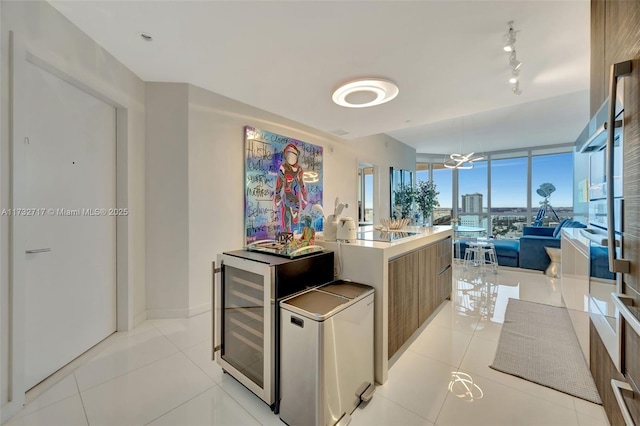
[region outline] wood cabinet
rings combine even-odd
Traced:
[[[394,354],[430,316],[450,294],[452,285],[452,239],[448,237],[440,241],[389,261],[388,333],[388,357],[391,358]]]
[[[607,89],[605,67],[605,1],[591,1],[591,23],[590,46],[591,59],[590,64],[590,117],[594,115],[607,97]]]
[[[421,252],[417,251],[400,257],[389,262],[388,337],[388,358],[392,356],[413,333],[418,327],[418,297],[419,267]]]
[[[603,404],[607,416],[611,425],[624,425],[625,423],[615,398],[611,385],[611,379],[615,379],[624,381],[624,377],[617,370],[593,323],[590,321],[590,369]]]

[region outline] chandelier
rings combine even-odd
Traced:
[[[473,157],[475,153],[473,152],[467,154],[451,154],[449,159],[443,162],[444,167],[452,169],[472,169],[474,166],[474,161],[478,161],[484,158],[483,154],[476,157]]]

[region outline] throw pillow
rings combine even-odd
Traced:
[[[561,236],[560,231],[561,233],[561,228],[567,224],[569,222],[571,222],[571,219],[565,219],[559,223],[556,227],[553,233],[553,237],[559,239]]]

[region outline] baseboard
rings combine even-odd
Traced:
[[[147,318],[147,312],[145,311],[143,311],[134,317],[134,321],[133,328],[135,328],[137,327],[144,322]]]
[[[148,309],[146,312],[146,319],[172,319],[189,318],[189,308],[184,309]]]
[[[212,307],[211,308],[211,303],[207,303],[192,307],[189,308],[189,317],[195,316],[206,312],[211,311]]]
[[[18,413],[24,407],[25,399],[25,395],[23,394],[18,398],[17,398],[12,401],[7,403],[1,407],[0,412],[0,424],[4,424],[6,422]]]
[[[205,304],[183,309],[151,309],[146,311],[146,319],[172,319],[189,318],[206,312],[211,311],[211,303],[205,303]]]

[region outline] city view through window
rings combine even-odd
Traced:
[[[528,200],[528,173],[529,157],[525,156],[476,162],[474,169],[458,170],[457,209],[458,225],[484,229],[496,239],[520,238],[524,226],[531,225],[543,206],[541,226],[554,226],[564,219],[573,217],[573,153],[569,153],[531,156],[531,201]],[[434,224],[450,224],[453,216],[453,170],[445,168],[440,164],[433,163],[433,179],[439,193],[440,207],[434,211]],[[417,180],[428,180],[429,176],[428,170],[424,166],[417,173]],[[547,199],[536,192],[544,184],[552,184],[545,186]],[[548,188],[554,188],[550,194]]]

